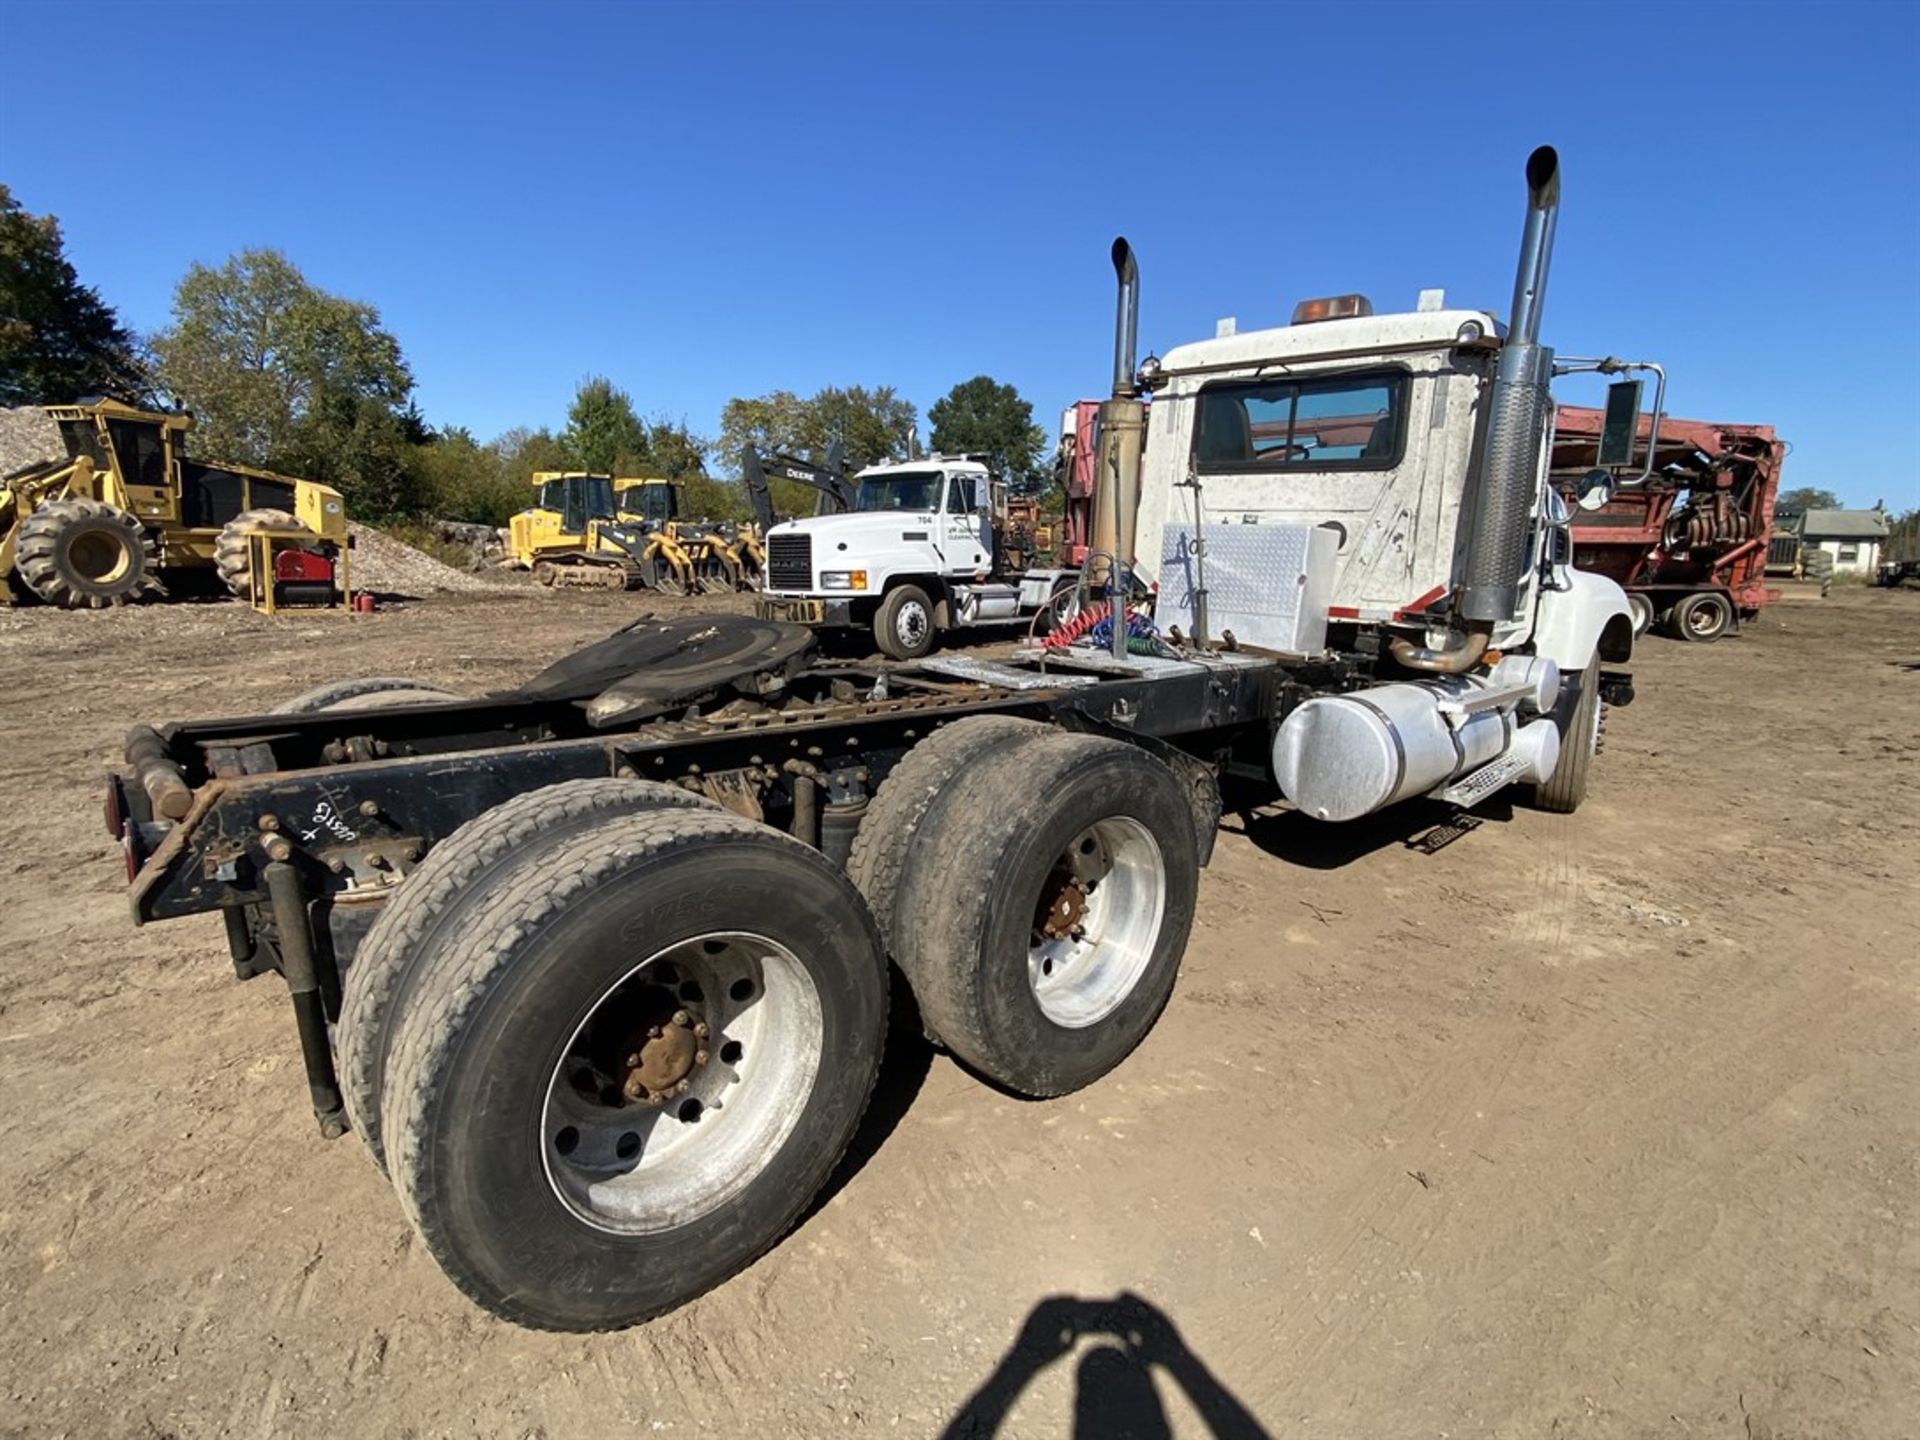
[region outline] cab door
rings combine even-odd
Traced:
[[[992,568],[991,527],[980,509],[985,497],[978,494],[979,478],[970,474],[955,474],[948,477],[945,487],[943,512],[936,520],[938,542],[947,573],[957,575],[972,574]]]
[[[157,524],[181,519],[171,479],[172,461],[170,438],[160,424],[144,421],[112,419],[107,422],[108,434],[125,497],[109,497],[145,522]]]

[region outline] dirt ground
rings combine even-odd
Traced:
[[[1576,818],[1494,807],[1482,827],[1430,857],[1401,844],[1437,818],[1419,809],[1340,831],[1276,813],[1222,835],[1174,1002],[1144,1047],[1107,1080],[1065,1101],[1026,1104],[995,1094],[906,1036],[896,1040],[866,1134],[830,1195],[777,1250],[715,1293],[654,1324],[608,1337],[539,1336],[498,1324],[465,1303],[413,1244],[394,1197],[352,1140],[322,1142],[310,1118],[283,987],[233,981],[214,917],[137,930],[127,922],[119,855],[100,825],[101,779],[129,722],[258,709],[324,678],[409,673],[472,689],[503,685],[640,609],[641,598],[521,591],[416,604],[369,617],[256,617],[228,604],[92,615],[0,610],[0,874],[0,1434],[90,1436],[634,1436],[642,1434],[1557,1436],[1899,1437],[1920,1424],[1920,1033],[1920,595],[1852,590],[1778,605],[1736,639],[1703,649],[1654,639],[1637,656],[1638,703],[1611,715],[1594,794]]]

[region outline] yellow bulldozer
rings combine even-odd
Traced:
[[[509,549],[513,563],[531,569],[537,581],[547,586],[622,589],[652,588],[670,594],[687,594],[695,585],[692,559],[676,538],[671,523],[656,524],[639,516],[622,516],[615,506],[616,481],[608,475],[577,472],[537,472],[532,478],[536,498],[533,506],[511,517]]]
[[[275,536],[271,549],[302,551],[301,577],[309,582],[323,570],[330,593],[335,567],[348,542],[343,498],[331,487],[247,467],[202,463],[185,455],[185,438],[195,423],[189,414],[140,409],[114,400],[94,399],[46,408],[67,453],[0,477],[0,603],[11,604],[28,597],[69,609],[104,608],[167,593],[173,582],[213,581],[242,596],[248,595],[255,547],[248,537],[262,531]]]

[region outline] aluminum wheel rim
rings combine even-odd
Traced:
[[[1088,1027],[1106,1018],[1132,994],[1151,961],[1165,915],[1167,891],[1166,868],[1160,846],[1145,825],[1131,817],[1115,816],[1100,820],[1075,835],[1054,863],[1038,900],[1028,959],[1028,983],[1045,1018],[1069,1030]]]
[[[821,1068],[824,1040],[823,1009],[812,977],[791,950],[761,935],[711,931],[657,951],[603,991],[576,1027],[549,1080],[537,1137],[548,1181],[558,1199],[587,1225],[616,1234],[659,1233],[689,1224],[729,1203],[768,1166],[798,1122]],[[629,1099],[621,1088],[623,1062],[635,1029],[665,1003],[707,1030],[695,1041],[704,1057],[684,1074],[684,1083],[658,1101]]]
[[[928,626],[927,608],[917,600],[910,600],[903,603],[896,617],[896,635],[908,647],[916,646],[926,637]]]

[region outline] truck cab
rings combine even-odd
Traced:
[[[1002,540],[1007,504],[1004,486],[979,457],[935,455],[924,459],[874,465],[858,472],[849,512],[803,518],[776,525],[767,534],[766,578],[758,608],[762,616],[824,627],[871,627],[880,650],[896,659],[915,659],[931,650],[940,631],[1023,619],[1045,604],[1067,571],[1009,569]]]
[[[1205,533],[1214,563],[1206,585],[1215,635],[1241,618],[1240,637],[1274,598],[1261,593],[1258,564],[1270,526],[1308,527],[1311,545],[1331,552],[1317,601],[1332,628],[1415,627],[1438,620],[1454,590],[1484,402],[1505,328],[1487,310],[1448,308],[1440,291],[1426,291],[1415,311],[1379,315],[1358,295],[1304,301],[1286,326],[1225,335],[1177,347],[1144,367],[1153,405],[1142,468],[1137,573],[1162,593],[1162,608],[1190,611],[1197,574],[1191,558],[1191,535]],[[1486,648],[1505,651],[1533,640],[1538,608],[1566,608],[1576,594],[1618,588],[1569,568],[1564,511],[1545,478],[1550,409],[1545,418],[1526,546],[1512,609],[1494,621]],[[1559,656],[1561,664],[1584,668],[1597,634]],[[1599,622],[1626,611],[1624,595],[1608,593],[1596,612]]]

